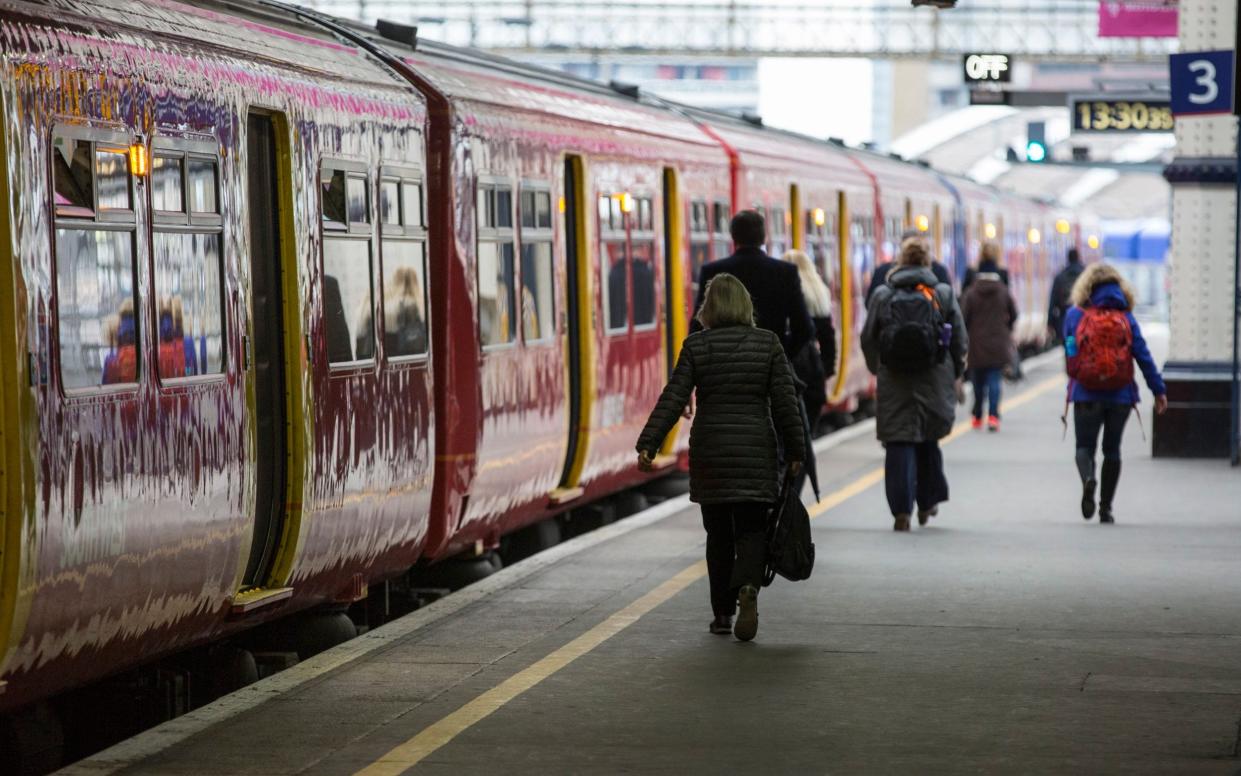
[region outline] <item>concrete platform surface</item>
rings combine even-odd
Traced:
[[[928,528],[894,534],[877,473],[883,454],[872,433],[854,434],[820,454],[826,508],[813,522],[819,562],[812,580],[795,584],[779,580],[760,595],[760,632],[752,644],[711,635],[699,512],[677,501],[656,515],[580,549],[515,566],[499,584],[457,594],[416,614],[417,624],[399,621],[284,673],[73,767],[66,773],[181,774],[504,774],[1241,773],[1241,473],[1218,461],[1153,461],[1135,422],[1129,424],[1115,526],[1081,520],[1071,438],[1061,440],[1062,383],[1053,359],[1007,391],[1008,408],[1000,434],[960,430],[944,448],[953,497]]]

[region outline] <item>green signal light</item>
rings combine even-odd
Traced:
[[[1045,161],[1047,154],[1046,146],[1041,143],[1034,141],[1027,143],[1026,154],[1027,161],[1037,163]]]

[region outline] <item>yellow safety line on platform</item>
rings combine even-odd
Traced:
[[[705,561],[698,561],[560,648],[499,684],[386,753],[370,765],[356,772],[354,776],[398,776],[419,763],[474,725],[500,709],[506,704],[633,624],[645,615],[706,575]],[[810,510],[811,518],[818,517],[883,480],[883,470],[880,466],[825,497]],[[1006,402],[1004,408],[1011,410],[1031,401],[1055,386],[1064,384],[1063,376],[1058,375],[1041,382]],[[942,443],[950,442],[971,429],[967,421],[956,425]]]

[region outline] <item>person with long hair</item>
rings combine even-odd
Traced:
[[[777,432],[781,440],[789,477],[798,475],[807,454],[800,410],[791,371],[779,338],[774,332],[756,327],[753,302],[743,283],[729,273],[719,273],[710,280],[697,318],[704,328],[686,338],[672,374],[637,441],[638,467],[650,471],[656,453],[696,390],[697,405],[690,436],[690,501],[700,504],[707,536],[706,554],[713,615],[709,628],[712,634],[732,634],[744,641],[755,638],[758,625],[757,599],[766,557],[765,532],[770,509],[780,495],[781,476],[777,445]]]
[[[1121,472],[1121,444],[1125,425],[1132,410],[1140,401],[1140,393],[1133,372],[1133,362],[1139,366],[1147,386],[1155,397],[1155,412],[1161,414],[1167,410],[1166,387],[1132,312],[1134,296],[1132,289],[1116,269],[1104,262],[1086,266],[1074,283],[1070,297],[1073,306],[1066,312],[1064,328],[1065,350],[1069,375],[1068,399],[1073,405],[1073,417],[1076,442],[1075,460],[1082,486],[1081,512],[1084,519],[1090,520],[1096,511],[1095,492],[1099,489],[1097,508],[1102,525],[1114,523],[1113,503]],[[1102,430],[1103,461],[1099,481],[1095,475],[1095,456]]]
[[[836,335],[831,315],[832,305],[831,293],[816,269],[809,255],[799,250],[790,250],[784,254],[783,259],[797,267],[802,293],[814,328],[815,338],[802,347],[800,351],[791,357],[793,368],[799,380],[805,384],[803,396],[809,428],[814,431],[827,402],[826,381],[835,373],[836,355]]]

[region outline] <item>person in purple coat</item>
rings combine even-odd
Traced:
[[[1071,379],[1068,388],[1068,401],[1072,402],[1076,447],[1076,462],[1083,487],[1081,507],[1083,518],[1089,520],[1095,513],[1095,489],[1100,486],[1098,506],[1101,524],[1114,523],[1113,502],[1121,471],[1121,443],[1125,425],[1132,410],[1141,400],[1136,380],[1124,387],[1111,390],[1093,390]],[[1128,284],[1116,269],[1104,263],[1095,263],[1085,269],[1074,284],[1071,295],[1072,306],[1065,316],[1064,332],[1066,356],[1074,358],[1082,341],[1078,331],[1091,308],[1122,311],[1131,335],[1130,356],[1137,364],[1149,389],[1155,397],[1155,412],[1161,414],[1167,410],[1166,387],[1132,312],[1134,295]],[[1095,479],[1095,456],[1101,430],[1102,434],[1103,462],[1100,482]]]

